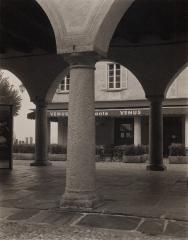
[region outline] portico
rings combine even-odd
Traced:
[[[187,63],[187,49],[188,35],[186,11],[188,7],[186,0],[162,1],[148,1],[131,0],[127,1],[105,0],[87,1],[81,0],[63,1],[47,0],[27,1],[11,1],[2,0],[2,6],[3,10],[1,31],[3,35],[0,45],[1,59],[0,64],[2,68],[10,70],[18,76],[28,91],[31,99],[36,105],[36,149],[35,166],[45,166],[49,165],[47,158],[47,119],[46,104],[51,102],[53,94],[65,73],[68,65],[70,69],[70,94],[68,128],[68,161],[65,192],[61,202],[61,207],[72,208],[93,208],[101,202],[97,193],[95,175],[95,136],[94,95],[94,74],[96,61],[100,59],[109,59],[125,66],[133,72],[140,82],[150,102],[150,163],[148,170],[157,171],[165,169],[162,158],[162,102],[166,91],[173,78]],[[135,124],[138,134],[135,138],[138,145],[140,141],[139,119],[135,119]],[[25,24],[22,30],[18,26]],[[25,14],[17,14],[18,11]]]

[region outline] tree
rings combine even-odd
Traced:
[[[13,105],[13,112],[14,116],[17,116],[21,107],[21,103],[22,99],[20,95],[19,94],[18,90],[15,89],[8,81],[8,77],[4,77],[2,71],[0,71],[0,104],[9,104]]]

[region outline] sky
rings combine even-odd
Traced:
[[[28,94],[26,90],[22,93],[19,88],[20,84],[21,86],[21,81],[14,75],[11,72],[3,70],[4,76],[9,78],[8,79],[9,83],[14,86],[14,88],[18,90],[22,98],[22,105],[18,116],[14,117],[14,137],[19,140],[24,141],[26,137],[33,137],[33,141],[35,138],[35,122],[36,121],[27,119],[27,115],[30,111],[31,113],[31,109],[35,109],[35,105],[31,102]],[[57,143],[57,124],[55,123],[51,123],[51,143]]]

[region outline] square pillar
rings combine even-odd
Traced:
[[[134,117],[134,145],[139,146],[137,145],[141,145],[141,117]]]

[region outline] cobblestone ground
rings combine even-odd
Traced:
[[[53,166],[49,167],[29,167],[29,161],[15,161],[13,171],[0,170],[0,239],[14,240],[21,239],[31,240],[34,239],[65,239],[70,240],[74,239],[79,240],[102,239],[106,240],[117,239],[188,239],[188,200],[187,165],[167,165],[168,169],[166,172],[150,172],[145,170],[145,164],[105,163],[97,163],[97,184],[99,193],[104,196],[104,204],[90,212],[72,212],[64,211],[59,208],[59,201],[64,191],[65,183],[65,176],[66,162],[53,162]]]

